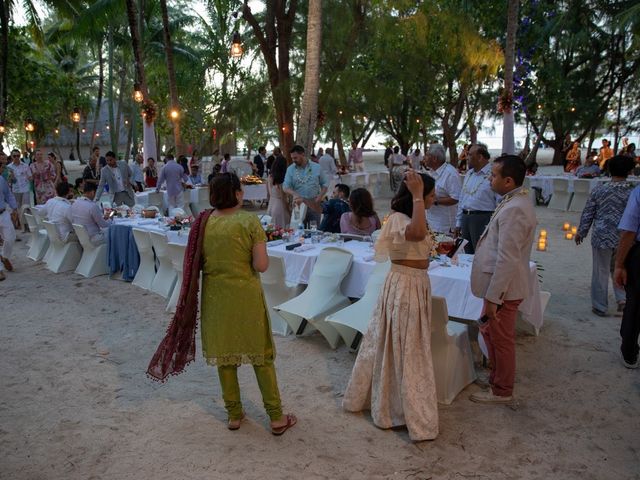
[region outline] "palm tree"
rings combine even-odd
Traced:
[[[166,59],[166,63],[168,74],[169,88],[171,100],[171,108],[177,112],[179,111],[179,103],[176,80],[176,75],[174,65],[168,14],[167,4],[166,0],[160,0],[163,28],[164,48]],[[173,129],[176,154],[179,155],[182,153],[182,148],[180,130],[180,122],[177,116],[173,120]]]
[[[135,4],[135,0],[126,0],[127,15],[132,45],[135,61],[136,78],[141,90],[143,98],[143,104],[148,107],[151,105],[146,81],[138,22],[138,12]],[[147,114],[143,122],[143,144],[145,159],[152,157],[158,160],[155,132],[154,125],[155,111],[153,115]]]
[[[507,31],[505,53],[505,66],[503,98],[512,104],[513,100],[513,82],[515,55],[516,34],[518,27],[518,20],[519,0],[508,0],[507,21]],[[512,105],[510,105],[503,111],[503,132],[502,153],[515,154],[514,124],[515,120]]]
[[[310,0],[308,9],[306,57],[305,71],[304,90],[300,116],[296,138],[296,143],[303,146],[307,152],[311,152],[313,144],[313,139],[317,118],[320,71],[321,42],[322,38],[322,7],[321,0]]]

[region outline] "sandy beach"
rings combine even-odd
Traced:
[[[199,342],[196,362],[183,374],[159,385],[145,377],[146,367],[171,318],[161,297],[107,276],[86,279],[73,273],[54,274],[26,257],[26,234],[20,234],[14,253],[14,269],[0,285],[2,304],[0,341],[0,480],[236,479],[640,479],[640,370],[623,369],[619,355],[619,317],[599,318],[590,312],[591,248],[588,241],[579,247],[563,238],[562,221],[577,223],[580,215],[536,208],[540,228],[549,230],[548,252],[534,252],[531,258],[541,264],[542,289],[552,293],[539,337],[521,334],[517,338],[516,404],[512,406],[482,406],[467,399],[479,386],[469,385],[450,406],[440,406],[440,435],[435,441],[412,444],[405,430],[379,430],[367,415],[353,415],[341,410],[341,401],[355,357],[344,344],[333,352],[321,337],[276,337],[276,365],[285,411],[297,414],[299,423],[282,437],[272,437],[251,367],[240,368],[240,381],[248,419],[239,431],[229,432],[216,371],[202,360]],[[382,213],[388,211],[388,198],[378,198],[375,205]],[[610,311],[615,303],[610,292]]]

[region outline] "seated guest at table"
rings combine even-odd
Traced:
[[[438,409],[431,349],[431,295],[428,269],[432,240],[424,215],[425,210],[431,206],[435,198],[434,181],[431,177],[408,170],[405,179],[391,202],[392,213],[383,227],[375,246],[375,259],[380,262],[391,260],[391,268],[387,275],[368,329],[362,341],[343,400],[343,409],[353,412],[370,410],[374,425],[385,429],[406,425],[411,441],[434,440],[438,434]]]
[[[632,369],[640,367],[638,338],[640,333],[640,186],[637,186],[631,194],[618,227],[620,231],[620,239],[615,260],[614,280],[618,286],[624,286],[626,293],[626,301],[620,329],[622,362],[624,367]]]
[[[166,187],[168,199],[168,208],[182,208],[184,204],[183,194],[188,177],[184,170],[183,166],[177,163],[174,159],[173,155],[167,155],[165,159],[165,165],[161,171],[158,180],[156,191],[158,193],[166,181]]]
[[[155,160],[152,156],[147,159],[147,167],[144,168],[145,180],[145,184],[148,188],[152,188],[156,187],[158,174],[157,169],[155,165]]]
[[[455,234],[469,241],[464,250],[469,254],[473,254],[478,241],[499,201],[499,197],[491,188],[491,173],[490,154],[485,146],[477,144],[470,147],[468,154],[469,169],[464,179],[457,208]]]
[[[579,148],[579,144],[576,140],[572,145],[571,149],[567,153],[566,159],[567,161],[565,166],[564,171],[568,173],[575,173],[578,168],[581,164],[581,152]]]
[[[460,196],[461,186],[460,178],[456,169],[450,164],[446,162],[446,153],[442,144],[435,143],[430,145],[425,157],[427,164],[431,170],[430,175],[435,179],[436,185],[436,199],[434,205],[429,213],[429,222],[430,226],[434,231],[447,234],[454,231],[456,227],[457,204]]]
[[[207,182],[208,185],[214,177],[221,174],[221,164],[214,164],[212,168],[212,173],[208,175]]]
[[[96,201],[99,201],[105,185],[108,185],[109,191],[113,196],[113,203],[117,205],[124,204],[132,208],[135,203],[135,197],[130,169],[126,162],[117,160],[114,152],[108,151],[105,156],[107,164],[101,169],[100,180],[96,195]]]
[[[102,211],[100,207],[95,201],[97,185],[90,183],[84,185],[83,195],[72,204],[69,210],[69,216],[72,223],[75,224],[84,225],[92,243],[98,245],[106,241],[106,230],[110,223],[104,219]]]
[[[267,270],[269,262],[266,246],[266,235],[256,214],[242,211],[243,193],[240,181],[234,173],[215,176],[210,185],[210,203],[214,209],[203,212],[192,227],[185,255],[184,282],[176,313],[165,338],[150,363],[148,373],[156,378],[163,379],[171,373],[179,373],[194,356],[199,278],[202,271],[201,340],[204,358],[208,364],[217,366],[223,398],[228,415],[227,429],[238,430],[246,414],[241,401],[237,371],[240,364],[249,364],[253,366],[265,409],[270,419],[271,433],[280,435],[298,422],[294,415],[283,413],[274,364],[275,349],[259,273]],[[241,302],[237,296],[239,291],[243,292]],[[178,331],[182,340],[175,342]]]
[[[593,157],[589,156],[590,157],[585,158],[585,163],[581,166],[576,169],[575,174],[578,178],[593,178],[601,176],[601,171]]]
[[[283,188],[283,184],[285,179],[287,168],[286,158],[278,156],[272,164],[270,173],[267,180],[267,185],[269,197],[267,212],[272,218],[272,223],[283,228],[288,227],[290,223],[291,213],[290,205],[288,197]]]
[[[340,224],[342,215],[346,212],[350,211],[348,200],[350,192],[349,186],[344,184],[336,184],[333,191],[332,197],[329,201],[323,202],[322,209],[323,217],[319,228],[321,231],[335,233],[340,233]]]
[[[484,301],[483,311],[486,322],[480,327],[488,350],[490,363],[489,390],[472,394],[469,399],[475,402],[492,404],[512,402],[515,377],[515,323],[519,304],[529,296],[529,260],[537,222],[533,205],[526,190],[522,186],[526,171],[524,161],[516,155],[504,155],[494,160],[492,167],[491,188],[502,198],[476,247],[471,274],[471,289],[473,294]]]
[[[138,193],[144,191],[144,176],[142,168],[143,162],[143,157],[140,153],[135,156],[134,162],[131,166],[132,174],[132,179],[135,184],[135,189]]]
[[[618,154],[608,161],[612,178],[610,182],[597,185],[591,192],[583,211],[575,240],[577,246],[585,239],[592,224],[593,228],[591,235],[592,261],[591,293],[592,313],[602,317],[606,317],[608,308],[608,278],[610,274],[613,280],[614,259],[619,241],[619,233],[617,228],[634,185],[625,181],[633,167],[633,159]],[[617,287],[614,282],[613,288],[616,301],[618,305],[617,312],[622,313],[624,308],[625,300],[625,293],[623,288]]]
[[[373,200],[369,191],[364,188],[357,188],[352,191],[349,197],[349,204],[351,211],[343,214],[340,219],[340,233],[359,235],[370,235],[376,230],[381,229],[381,224],[378,216],[373,208]]]
[[[37,213],[56,225],[56,229],[60,239],[64,242],[73,241],[77,241],[73,228],[69,211],[71,207],[70,196],[72,199],[72,189],[68,182],[63,182],[56,185],[56,192],[57,196],[49,200],[42,206],[37,207]]]
[[[202,177],[199,172],[199,166],[197,165],[192,165],[191,168],[191,175],[189,175],[188,180],[191,185],[199,185],[203,183],[202,181]]]

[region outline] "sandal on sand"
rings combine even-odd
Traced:
[[[287,414],[286,416],[287,422],[286,424],[280,427],[272,427],[271,431],[273,435],[278,436],[282,435],[283,434],[290,428],[294,426],[297,422],[297,418],[292,414]]]
[[[241,423],[245,418],[246,416],[244,412],[243,412],[241,417],[242,418],[234,420],[230,419],[229,418],[227,428],[230,430],[237,430],[241,427]]]

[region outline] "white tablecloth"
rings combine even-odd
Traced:
[[[449,316],[469,320],[476,320],[480,317],[483,301],[471,293],[470,279],[472,255],[460,255],[459,266],[442,266],[435,262],[430,265],[429,272],[433,294],[446,298]],[[374,252],[365,242],[351,241],[340,247],[350,251],[354,254],[352,267],[340,286],[342,291],[347,297],[358,298],[363,296],[369,276],[373,270],[375,262],[369,259]],[[298,253],[285,250],[285,244],[267,248],[269,255],[282,257],[285,261],[286,277],[287,283],[300,284],[307,284],[319,253],[322,249],[337,244],[316,244],[314,249]],[[533,325],[538,332],[543,322],[540,300],[540,290],[535,263],[530,262],[530,288],[529,297],[522,302],[519,309],[524,319]]]
[[[244,200],[253,201],[262,201],[267,199],[267,187],[266,182],[262,184],[250,185],[243,185],[242,188],[244,192]]]
[[[553,179],[564,179],[568,181],[568,193],[574,193],[574,181],[579,178],[573,175],[556,175],[552,176],[537,175],[529,177],[531,187],[541,188],[543,197],[546,201],[550,198],[554,191],[553,184]],[[598,185],[610,181],[611,177],[597,177],[599,178],[585,179],[579,179],[581,180],[589,180],[589,191],[591,191]],[[628,181],[635,183],[640,183],[640,178],[636,177],[629,177]]]
[[[208,190],[208,186],[204,186],[200,187],[197,187],[190,189],[185,190],[183,194],[184,200],[187,203],[198,203],[199,191],[204,190]],[[147,189],[142,192],[135,192],[135,203],[144,207],[149,206],[149,194],[156,191],[153,188],[151,189]],[[165,189],[160,191],[163,193],[163,209],[166,209],[168,206],[168,195]]]
[[[184,230],[174,231],[170,230],[165,224],[155,219],[133,218],[116,218],[113,222],[118,225],[124,225],[143,230],[152,231],[162,233],[167,237],[169,243],[174,243],[186,246],[188,238],[188,231]]]

